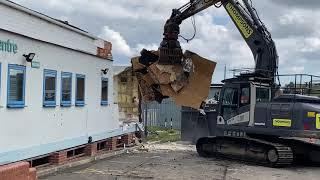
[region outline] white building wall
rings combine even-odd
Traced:
[[[84,144],[88,141],[88,137],[92,136],[94,140],[101,140],[98,138],[105,138],[111,133],[119,129],[119,121],[113,117],[114,108],[113,97],[113,82],[112,61],[106,60],[100,58],[50,44],[37,41],[8,32],[0,30],[0,40],[5,41],[9,39],[18,45],[18,53],[14,54],[0,51],[1,72],[0,103],[0,164],[6,162],[28,158],[79,145]],[[21,109],[10,109],[6,107],[7,103],[7,78],[8,64],[17,64],[26,66],[26,94],[25,101],[26,107]],[[48,69],[57,70],[57,108],[43,108],[43,70]],[[72,99],[72,107],[68,108],[60,107],[61,79],[61,72],[73,72]],[[86,75],[85,103],[85,107],[75,107],[75,78],[77,73]],[[110,70],[107,76],[109,79],[109,106],[101,106],[101,69],[109,68]],[[23,55],[32,52],[37,53],[34,60],[41,63],[40,69],[31,68],[30,63],[27,63]],[[4,14],[5,10],[0,8],[0,12]],[[52,38],[61,36],[55,35]],[[24,30],[29,28],[20,28]]]
[[[114,96],[113,94],[114,101],[117,105],[118,103],[118,94],[119,88],[118,81],[118,77],[119,76],[115,75],[113,77],[113,92]]]
[[[95,55],[97,52],[97,46],[103,47],[103,41],[92,37],[88,34],[87,36],[57,25],[45,20],[35,16],[22,11],[18,11],[18,10],[11,7],[7,6],[8,2],[4,0],[0,0],[0,28],[8,31],[13,32],[44,41],[78,50],[87,52]],[[18,6],[11,3],[8,3],[14,6]],[[27,10],[28,9],[22,8],[23,9]]]

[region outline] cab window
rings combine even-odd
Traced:
[[[237,106],[238,104],[238,89],[234,88],[227,88],[224,93],[223,98],[223,104],[224,106],[233,105]]]
[[[256,98],[257,102],[269,102],[270,100],[270,90],[267,88],[256,88]]]
[[[222,112],[223,118],[227,120],[237,115],[238,103],[238,89],[236,88],[226,88],[224,92],[222,102]]]
[[[246,88],[242,88],[241,91],[240,103],[240,107],[249,105],[250,103],[250,91],[249,87],[244,87]]]

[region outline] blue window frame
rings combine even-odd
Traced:
[[[0,96],[1,94],[1,76],[2,78],[1,73],[2,73],[1,69],[2,65],[1,67],[2,64],[0,62]]]
[[[85,75],[77,74],[76,77],[76,101],[75,105],[80,107],[85,105]]]
[[[72,92],[72,73],[66,72],[62,72],[61,75],[61,106],[64,107],[69,107],[71,106]]]
[[[1,93],[1,76],[2,78],[1,73],[2,73],[1,69],[2,65],[1,67],[2,64],[0,62],[0,95]]]
[[[26,67],[21,65],[8,64],[8,70],[7,89],[7,107],[10,108],[24,108],[25,106],[25,93],[26,73]]]
[[[102,86],[101,91],[101,105],[103,106],[107,106],[108,104],[108,78],[102,78],[102,83],[100,84],[102,84],[101,88]]]
[[[57,92],[56,94],[57,71],[53,70],[44,69],[43,88],[43,106],[46,107],[56,107],[56,98]]]

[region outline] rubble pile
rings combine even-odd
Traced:
[[[147,102],[156,101],[161,103],[163,99],[171,97],[173,98],[177,105],[185,106],[199,109],[208,96],[212,78],[212,76],[216,66],[216,62],[203,58],[196,54],[190,51],[186,51],[183,56],[182,63],[180,64],[172,64],[168,65],[160,64],[158,60],[159,58],[159,51],[148,51],[144,49],[139,57],[131,58],[133,70],[138,80],[140,90],[143,102]]]

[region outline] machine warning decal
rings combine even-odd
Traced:
[[[317,114],[316,117],[316,129],[320,129],[320,114]]]
[[[226,6],[226,9],[242,33],[246,39],[250,37],[253,33],[253,30],[246,21],[241,15],[238,11],[232,4],[228,3]]]
[[[273,119],[273,126],[280,127],[291,127],[292,125],[292,121],[289,119]]]
[[[312,118],[316,117],[316,113],[314,112],[308,112],[307,114],[308,118]]]

